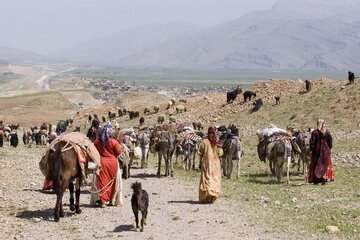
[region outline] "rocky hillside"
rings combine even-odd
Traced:
[[[40,92],[40,93],[24,95],[13,97],[0,98],[1,103],[0,106],[0,119],[4,121],[5,124],[19,124],[23,127],[28,127],[32,125],[38,125],[44,122],[57,123],[58,120],[70,118],[70,116],[75,115],[76,110],[76,106],[58,92]]]
[[[357,106],[360,102],[360,84],[356,83],[352,85],[348,85],[344,80],[332,80],[321,78],[311,80],[312,84],[312,89],[309,93],[305,91],[305,83],[301,80],[278,80],[260,81],[244,90],[251,90],[257,94],[256,98],[245,104],[241,93],[233,103],[226,104],[226,92],[185,98],[186,103],[181,102],[177,98],[175,104],[170,109],[166,109],[171,97],[150,93],[139,93],[126,95],[117,101],[117,104],[104,106],[100,108],[83,110],[75,119],[85,119],[88,114],[107,115],[107,111],[117,111],[117,108],[121,108],[125,107],[131,110],[140,111],[140,116],[144,116],[146,123],[150,125],[155,124],[159,115],[164,115],[166,120],[171,116],[177,117],[178,122],[188,122],[199,121],[206,125],[215,124],[219,125],[224,124],[234,123],[241,127],[263,128],[272,123],[276,124],[284,128],[287,126],[306,129],[310,127],[314,129],[318,118],[324,118],[329,126],[345,132],[358,128],[360,113]],[[138,119],[130,120],[128,116],[124,116],[115,120],[123,127],[135,126],[138,125]],[[262,99],[264,105],[258,112],[250,112],[253,107],[253,102],[257,99]],[[180,113],[176,113],[176,106],[183,105],[187,111]],[[152,109],[154,105],[159,105],[160,109],[159,113],[154,113]],[[151,113],[146,116],[143,112],[145,107],[151,108]],[[274,96],[280,96],[280,105],[275,105],[275,101]]]
[[[155,96],[149,95],[143,98],[146,104],[139,104],[133,107],[142,113],[143,108],[146,106],[150,107],[156,104],[160,105],[160,113],[166,116],[173,115],[181,122],[187,122],[200,121],[207,124],[221,124],[233,121],[239,124],[254,125],[267,125],[272,122],[285,126],[294,125],[304,128],[313,127],[318,118],[325,118],[329,124],[345,127],[356,127],[360,113],[357,109],[357,105],[360,101],[360,84],[346,85],[345,81],[335,81],[324,78],[312,79],[312,89],[308,94],[305,90],[305,83],[301,80],[279,80],[261,81],[244,90],[250,90],[258,94],[252,101],[244,103],[243,94],[239,95],[235,101],[229,104],[226,103],[226,93],[205,95],[186,98],[187,102],[182,104],[178,98],[176,104],[166,111],[167,104],[169,99],[156,99]],[[250,113],[255,99],[262,99],[264,105],[258,112]],[[176,113],[176,106],[184,105],[188,111],[182,113]],[[275,101],[274,96],[281,96],[280,105],[275,105]],[[147,118],[155,119],[156,114],[151,114]]]

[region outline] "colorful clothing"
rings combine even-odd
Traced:
[[[59,135],[65,132],[67,128],[67,124],[66,121],[62,120],[60,120],[57,125],[56,130],[57,135]]]
[[[220,193],[221,189],[221,169],[220,158],[223,153],[222,148],[216,145],[211,143],[208,139],[204,139],[200,144],[199,148],[200,160],[201,175],[199,187],[199,201],[203,203],[211,203],[215,201],[218,197]]]
[[[101,204],[105,204],[107,201],[111,201],[114,195],[117,191],[116,186],[116,175],[117,177],[119,167],[118,164],[117,156],[121,154],[122,150],[119,143],[113,138],[109,138],[106,145],[103,145],[100,139],[95,140],[94,144],[100,154],[101,164],[101,169],[97,177],[97,186],[99,193]]]
[[[312,132],[310,140],[311,162],[309,166],[308,176],[308,182],[313,183],[317,183],[330,181],[334,181],[334,172],[331,157],[332,141],[332,137],[329,131],[324,127],[322,122],[319,122],[321,126],[317,129]]]

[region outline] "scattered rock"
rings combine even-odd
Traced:
[[[33,222],[38,223],[42,221],[42,218],[38,218],[34,217],[32,219]]]
[[[330,226],[326,226],[325,230],[327,230],[325,231],[331,234],[334,234],[339,232],[340,231],[338,227],[336,226],[332,226],[328,225]]]

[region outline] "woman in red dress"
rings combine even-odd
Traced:
[[[319,119],[317,123],[317,129],[312,132],[310,140],[311,162],[309,166],[308,177],[308,182],[317,184],[320,183],[325,183],[330,181],[334,181],[334,173],[332,161],[331,157],[332,141],[332,137],[329,131],[326,127],[324,119]]]
[[[94,144],[100,154],[101,168],[99,173],[97,177],[97,186],[99,193],[100,201],[99,206],[103,208],[108,201],[110,205],[114,195],[117,192],[115,183],[119,167],[117,157],[121,154],[122,150],[119,143],[112,137],[112,128],[110,124],[106,124],[101,130],[100,136],[95,140]]]

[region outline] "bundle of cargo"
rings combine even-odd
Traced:
[[[269,144],[277,140],[279,140],[285,137],[287,137],[291,138],[291,135],[287,133],[287,131],[276,126],[272,124],[271,123],[269,127],[262,130],[257,131],[257,135],[259,139],[259,142],[257,148],[258,155],[260,160],[266,162],[266,158],[267,156],[271,151],[271,149],[267,148]]]

